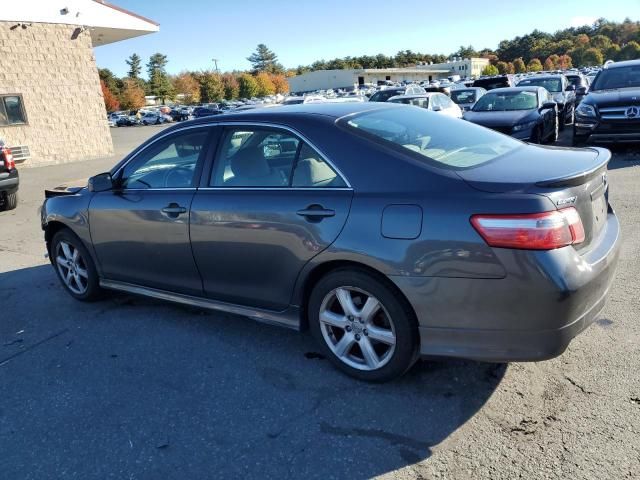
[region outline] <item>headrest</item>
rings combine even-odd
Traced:
[[[233,155],[230,160],[230,167],[234,177],[245,178],[259,178],[268,176],[271,172],[269,165],[264,157],[263,152],[261,148],[247,148],[240,150]]]

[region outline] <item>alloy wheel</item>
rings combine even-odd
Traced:
[[[56,252],[56,256],[55,260],[58,271],[65,285],[74,293],[78,295],[82,295],[88,290],[88,272],[86,264],[79,250],[73,245],[65,241],[61,241],[57,243]]]
[[[394,354],[396,342],[395,328],[392,319],[380,301],[369,293],[361,289],[346,286],[334,289],[325,296],[321,304],[319,315],[320,327],[323,338],[330,349],[342,362],[356,369],[368,371],[376,370],[387,364]]]

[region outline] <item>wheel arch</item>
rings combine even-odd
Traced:
[[[308,271],[301,282],[295,297],[295,301],[300,309],[300,331],[307,330],[309,324],[307,307],[311,293],[315,285],[324,277],[330,273],[342,269],[353,269],[362,271],[370,275],[378,280],[397,295],[397,296],[404,304],[413,317],[417,327],[418,323],[415,311],[405,294],[385,275],[374,267],[357,261],[349,260],[329,260],[318,264]]]

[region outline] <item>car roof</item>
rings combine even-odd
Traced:
[[[399,95],[389,98],[388,101],[390,101],[396,99],[405,99],[424,98],[428,98],[436,94],[440,94],[445,95],[441,92],[427,92],[424,94],[417,94]]]
[[[606,69],[611,69],[630,66],[640,66],[640,59],[635,59],[633,60],[629,60],[625,61],[613,62],[603,67]]]
[[[543,75],[527,76],[519,80],[519,82],[520,82],[531,79],[560,79],[566,75],[563,74],[541,74]]]
[[[493,89],[487,92],[487,94],[493,93],[514,92],[520,92],[525,91],[536,92],[544,87],[537,86],[518,86],[514,87],[506,87]]]

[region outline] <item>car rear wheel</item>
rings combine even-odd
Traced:
[[[392,289],[382,281],[367,272],[355,269],[342,269],[333,272],[322,278],[314,288],[309,301],[308,310],[312,334],[332,363],[348,375],[362,380],[380,382],[391,380],[404,374],[416,361],[419,349],[419,336],[414,314]]]
[[[65,229],[56,233],[52,240],[50,253],[51,261],[61,282],[67,291],[75,298],[82,301],[92,301],[100,298],[102,292],[100,288],[98,274],[90,254],[79,239],[69,230]]]
[[[9,194],[5,194],[3,204],[1,205],[3,210],[7,210],[5,211],[16,209],[18,200],[18,196],[17,192]],[[0,200],[2,200],[1,197]]]

